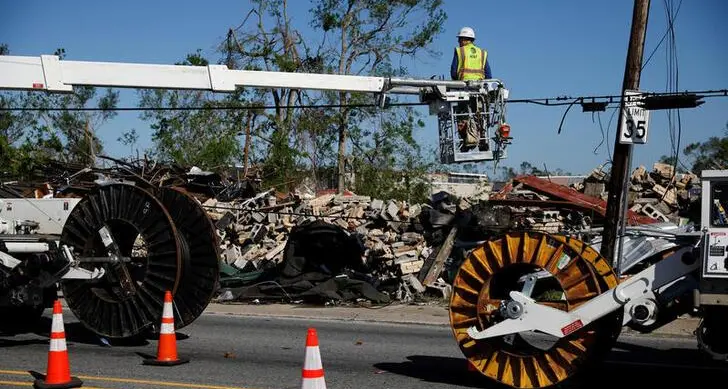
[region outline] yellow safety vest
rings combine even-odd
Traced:
[[[456,50],[458,61],[458,78],[461,80],[481,80],[485,78],[484,71],[484,67],[487,57],[487,52],[471,43],[469,43],[464,46],[456,48]]]

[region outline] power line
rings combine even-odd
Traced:
[[[667,37],[671,30],[671,24],[670,24],[657,45],[650,54],[640,70],[644,70],[646,66],[647,66],[651,59]],[[682,0],[681,0],[674,15],[673,16],[673,22],[677,15],[678,14],[682,4]]]
[[[677,44],[675,36],[675,21],[682,2],[681,0],[676,9],[674,9],[674,4],[673,0],[663,0],[668,24],[668,44],[666,50],[667,76],[667,84],[666,89],[668,92],[673,91],[677,91],[679,87],[679,71],[677,49]],[[676,110],[677,122],[677,134],[674,121],[675,112],[671,109],[667,111],[669,130],[674,161],[672,162],[673,172],[672,180],[677,172],[678,164],[690,171],[680,159],[680,151],[682,134],[681,117],[681,113],[679,109]]]
[[[577,97],[563,96],[548,98],[516,99],[507,100],[506,103],[528,103],[547,106],[564,106],[573,105],[575,99],[578,104],[589,103],[596,103],[619,104],[623,101],[627,102],[636,101],[645,97],[658,97],[673,96],[698,95],[702,98],[713,97],[724,97],[728,96],[728,89],[716,89],[712,90],[703,90],[675,92],[643,92],[643,96],[639,97],[626,97],[618,95],[582,96]]]
[[[0,107],[0,112],[5,111],[126,111],[168,111],[221,110],[258,110],[300,108],[376,108],[381,106],[377,104],[322,104],[300,105],[251,105],[213,105],[194,107],[117,107],[112,109],[96,107]],[[594,103],[619,104],[623,101],[631,101],[642,97],[627,97],[619,95],[595,95],[593,96],[580,96],[576,97],[566,96],[543,98],[513,99],[504,101],[508,104],[533,104],[545,106],[565,106],[577,104]],[[698,95],[702,98],[717,97],[728,97],[728,89],[714,89],[712,90],[703,90],[676,92],[659,92],[643,93],[643,97],[678,96],[685,95]],[[388,104],[384,107],[411,106],[418,106],[429,105],[425,102],[402,102]]]

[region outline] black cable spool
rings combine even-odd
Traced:
[[[174,296],[175,308],[175,328],[178,329],[190,324],[202,313],[212,299],[218,286],[219,274],[219,241],[214,224],[204,210],[194,198],[187,194],[181,189],[170,187],[164,187],[157,190],[156,195],[168,211],[177,229],[179,237],[183,247],[181,281]]]
[[[175,295],[180,284],[183,259],[189,255],[173,221],[165,206],[148,191],[134,185],[117,183],[97,187],[81,200],[69,215],[61,236],[61,244],[70,247],[76,257],[105,257],[110,254],[102,241],[98,231],[105,225],[118,246],[122,257],[131,257],[130,261],[118,264],[86,262],[81,264],[82,268],[92,270],[96,267],[104,268],[106,274],[100,280],[63,280],[61,284],[66,302],[79,321],[98,335],[110,338],[128,338],[138,335],[153,326],[157,327],[161,318],[165,291],[170,290]],[[132,279],[133,291],[129,296],[121,292],[121,286],[115,273],[115,266],[124,266]],[[139,235],[146,245],[146,255],[139,255],[132,251]]]

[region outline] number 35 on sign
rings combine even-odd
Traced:
[[[647,143],[647,139],[649,116],[649,111],[639,106],[639,100],[634,98],[641,96],[641,92],[630,90],[625,91],[627,99],[623,106],[623,110],[620,137],[619,142],[623,144],[643,144]]]

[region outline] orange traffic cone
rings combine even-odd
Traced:
[[[50,348],[47,363],[47,373],[44,380],[38,379],[34,381],[34,388],[38,389],[55,388],[74,388],[82,386],[82,381],[75,377],[71,377],[70,372],[70,367],[65,338],[65,333],[60,300],[55,300],[53,308],[52,325],[50,337]]]
[[[178,365],[189,362],[189,358],[181,358],[177,356],[176,337],[174,327],[173,304],[172,293],[166,290],[165,294],[162,319],[157,351],[157,355],[156,359],[149,358],[144,360],[143,364],[151,365],[170,366]]]
[[[319,348],[319,344],[316,330],[313,328],[309,328],[307,334],[304,366],[302,372],[302,389],[326,389],[324,374]]]

